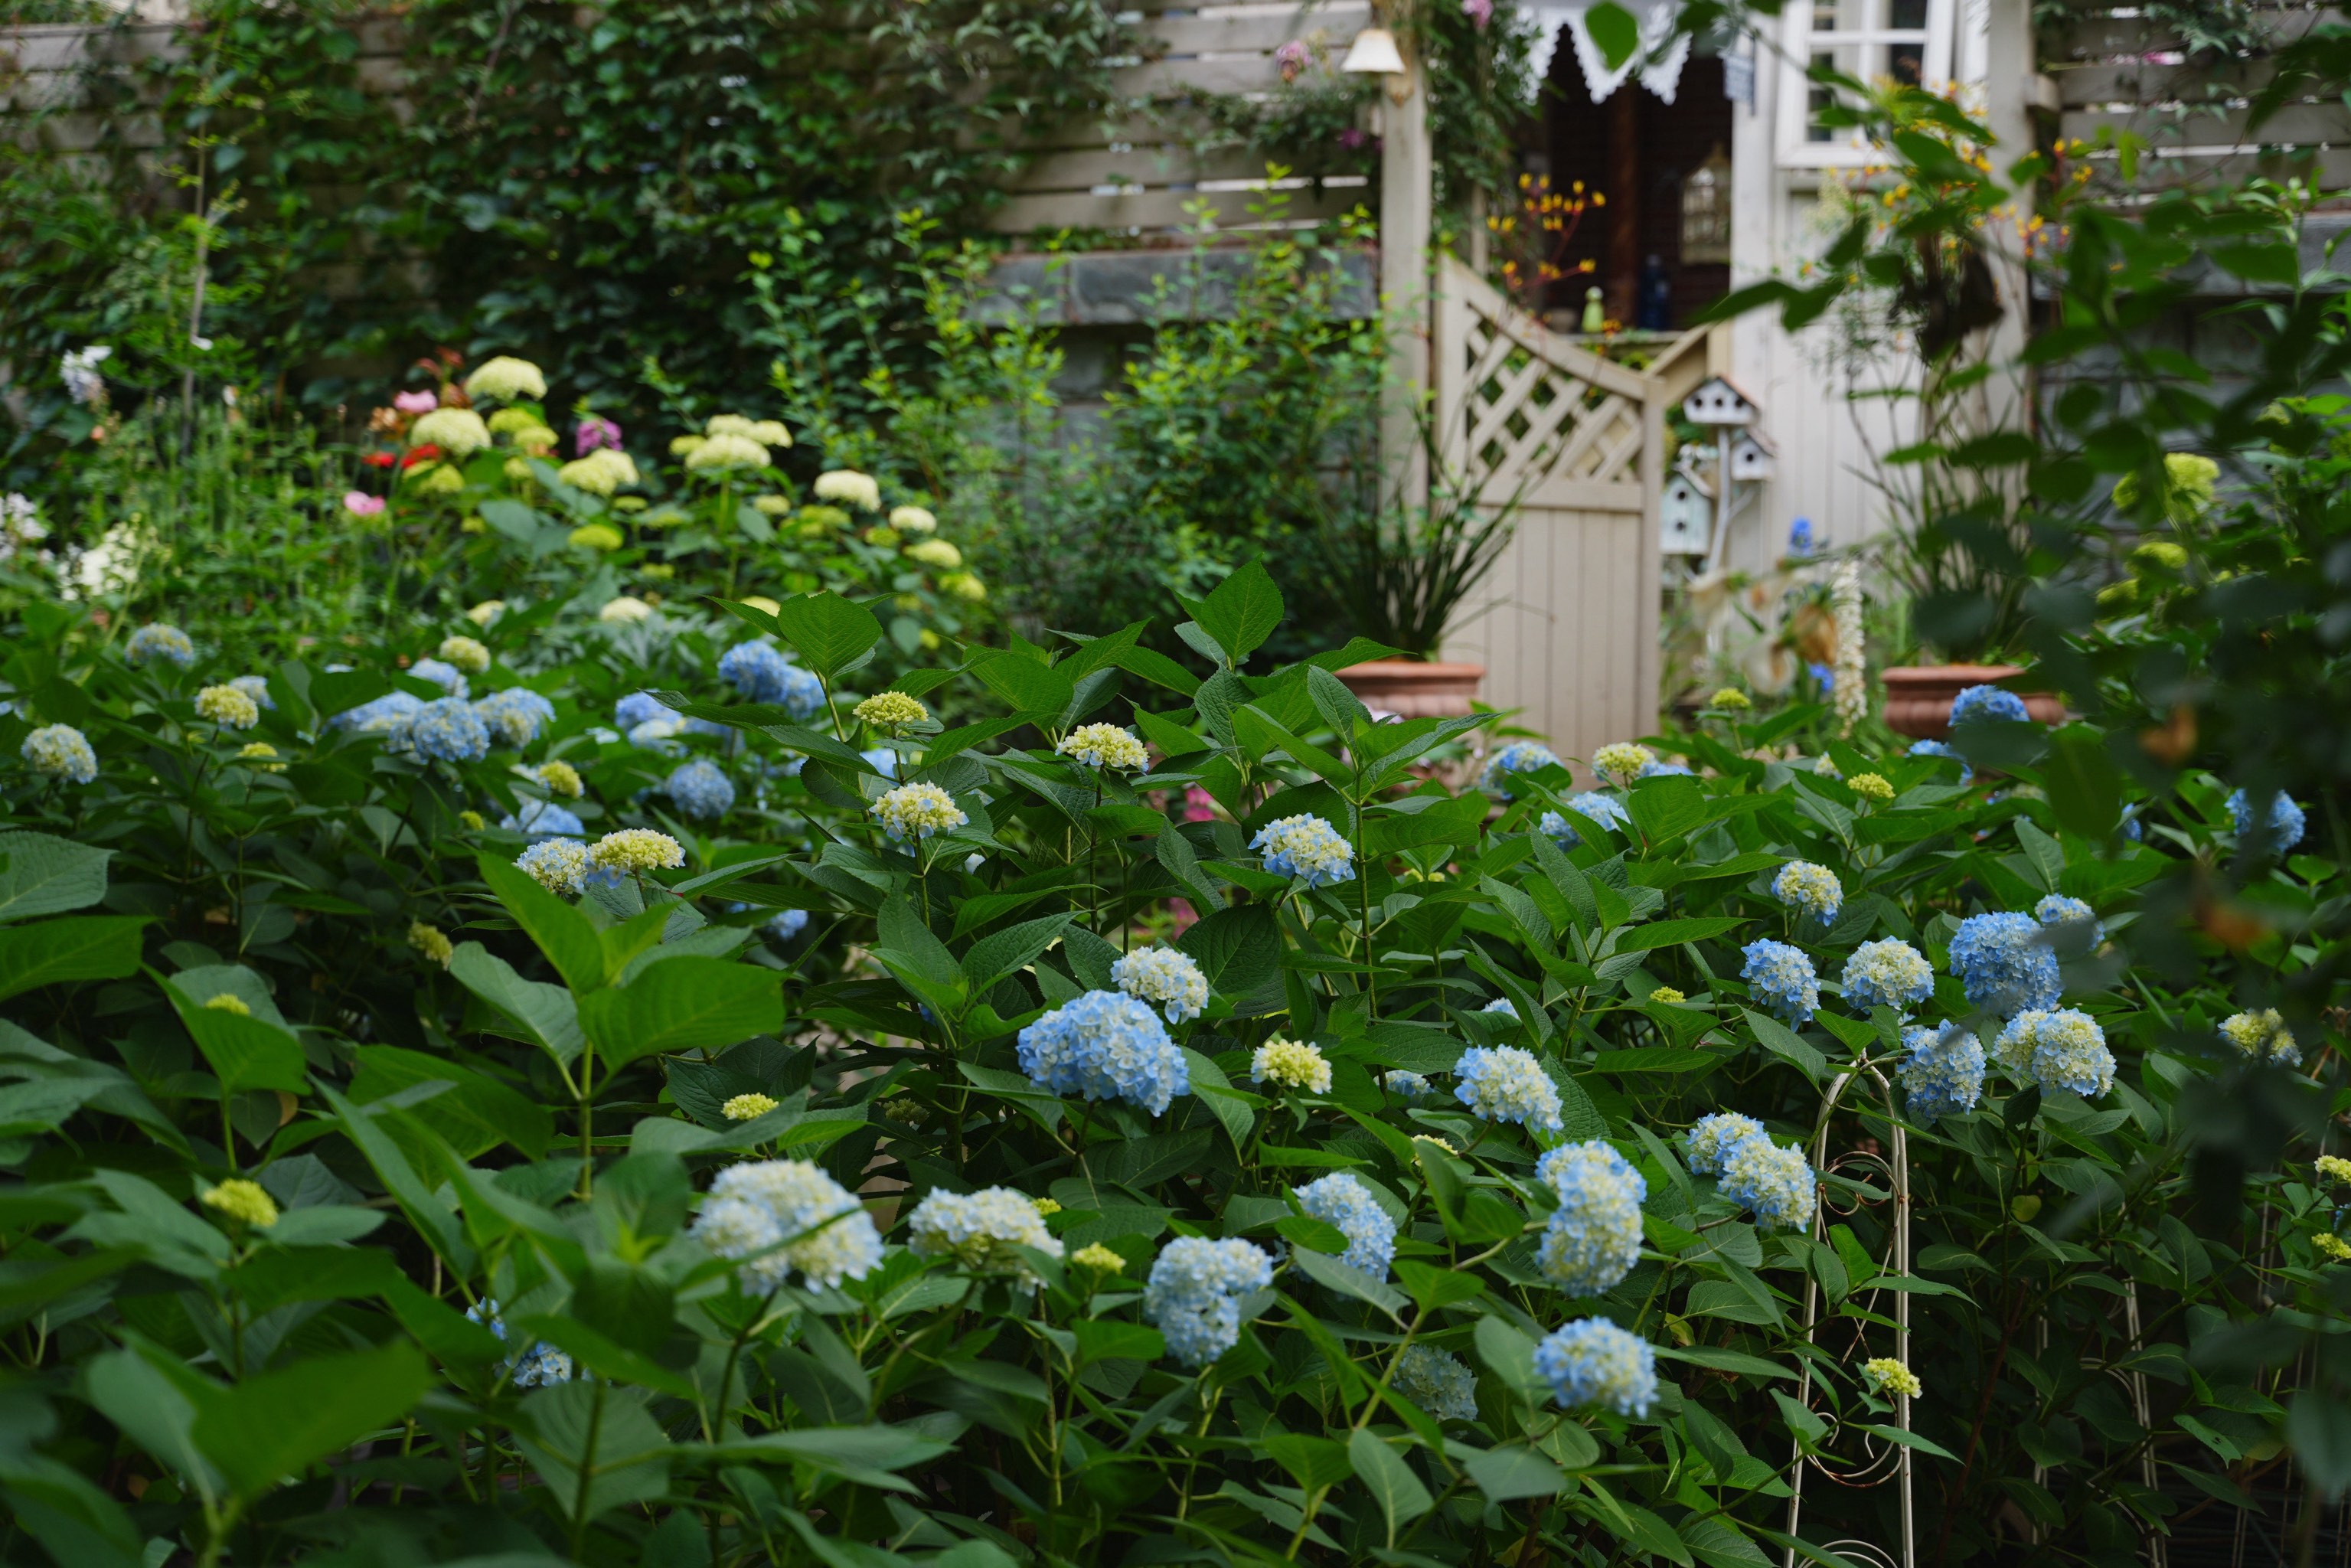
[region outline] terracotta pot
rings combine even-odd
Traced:
[[[1338,676],[1368,707],[1406,717],[1461,716],[1470,714],[1486,666],[1469,664],[1384,660],[1362,664],[1338,672]]]
[[[1883,672],[1885,722],[1896,732],[1915,738],[1942,740],[1949,737],[1951,703],[1963,689],[1979,685],[2000,685],[2027,673],[2020,665],[1956,665],[1889,667]],[[2032,720],[2046,725],[2063,724],[2066,715],[2061,700],[2053,694],[2021,692]]]

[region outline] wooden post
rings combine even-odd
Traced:
[[[1381,294],[1390,322],[1390,406],[1383,410],[1382,445],[1388,481],[1398,486],[1406,507],[1423,506],[1427,498],[1428,473],[1417,425],[1429,382],[1429,244],[1433,223],[1433,152],[1419,62],[1407,56],[1405,74],[1384,78],[1381,204]]]
[[[1642,259],[1640,235],[1642,200],[1638,78],[1630,75],[1619,84],[1608,102],[1608,172],[1604,189],[1610,216],[1606,298],[1609,316],[1629,329],[1635,319]]]
[[[1996,142],[1991,152],[1994,172],[2005,181],[2009,166],[2034,149],[2032,107],[2037,74],[2031,0],[1989,0],[1986,48],[1986,122]],[[2003,312],[1987,348],[1993,374],[1988,385],[1995,423],[2013,428],[2029,428],[2031,414],[2028,372],[2019,361],[2029,338],[2030,283],[2013,224],[2004,227],[2001,241],[1987,258],[1994,272]],[[2014,193],[2016,225],[2028,219],[2035,193],[2028,187]]]

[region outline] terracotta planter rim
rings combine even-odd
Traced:
[[[1383,658],[1345,667],[1337,673],[1343,675],[1364,674],[1393,678],[1423,675],[1438,679],[1459,679],[1474,674],[1481,677],[1486,672],[1486,665],[1473,663]]]

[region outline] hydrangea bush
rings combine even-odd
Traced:
[[[430,629],[396,657],[225,669],[198,636],[125,638],[59,606],[26,616],[9,664],[7,828],[0,832],[0,1161],[14,1437],[0,1452],[16,1547],[71,1562],[360,1560],[394,1534],[423,1560],[977,1564],[1254,1560],[1752,1563],[1901,1531],[1897,1490],[1826,1486],[1818,1470],[1906,1455],[1920,1545],[1962,1561],[2016,1548],[2019,1518],[2073,1561],[2131,1562],[2181,1495],[2218,1496],[2309,1414],[2242,1326],[2292,1338],[2343,1292],[2351,1167],[2308,1135],[2335,1064],[2332,1022],[2280,1009],[2291,945],[2218,940],[2190,973],[2136,962],[2138,888],[2257,827],[2213,779],[2142,806],[2143,836],[2086,840],[2057,823],[2029,758],[1964,784],[1951,758],[1834,750],[1833,771],[1767,758],[1775,718],[1622,743],[1583,761],[1527,750],[1458,794],[1426,761],[1487,717],[1375,723],[1332,674],[1378,648],[1253,670],[1283,606],[1260,570],[1184,606],[1206,674],[1116,636],[940,647],[931,665],[872,682],[888,612],[829,592],[733,601],[664,667],[542,663],[528,612]],[[2278,1129],[2240,1211],[2196,1203],[2197,1107],[2222,1099]],[[2281,907],[2336,874],[2309,842],[2269,873]]]

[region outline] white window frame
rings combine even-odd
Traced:
[[[1782,12],[1777,137],[1779,162],[1782,168],[1852,167],[1884,161],[1884,151],[1856,132],[1844,141],[1816,141],[1807,139],[1812,83],[1807,72],[1813,51],[1851,45],[1923,44],[1923,86],[1937,90],[1952,81],[1955,36],[1960,16],[1980,26],[1987,8],[1963,0],[1928,0],[1924,29],[1896,29],[1883,26],[1830,32],[1813,28],[1813,0],[1792,0]],[[1893,0],[1865,0],[1874,17],[1884,17]],[[1981,49],[1965,52],[1980,59]]]

